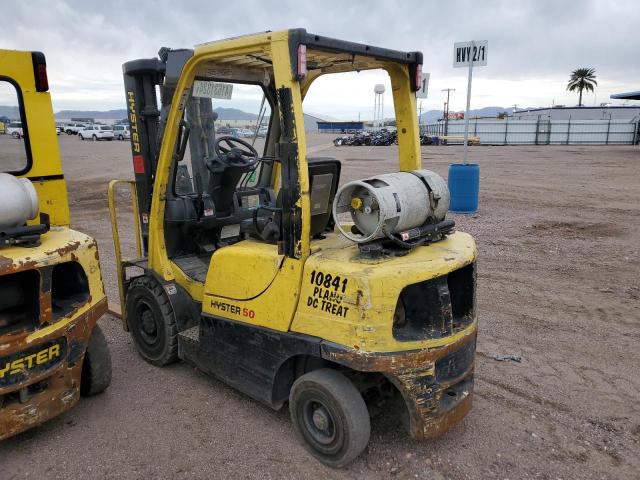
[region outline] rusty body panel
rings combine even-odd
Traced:
[[[410,433],[413,438],[419,439],[436,437],[445,433],[462,419],[471,410],[473,395],[473,380],[475,349],[478,322],[474,322],[465,332],[464,336],[456,341],[445,346],[431,349],[387,353],[365,352],[326,342],[322,343],[322,356],[328,360],[344,365],[356,371],[383,373],[396,387],[404,398],[410,416]]]
[[[53,227],[51,231],[43,235],[39,246],[30,248],[16,246],[0,250],[0,279],[11,281],[12,276],[33,272],[37,281],[34,285],[33,299],[35,303],[33,321],[11,324],[11,319],[5,320],[4,331],[0,329],[0,441],[56,416],[71,408],[79,398],[83,360],[89,339],[98,319],[106,312],[107,302],[101,276],[95,240],[88,236],[65,227]],[[61,308],[54,300],[54,269],[64,264],[73,264],[86,275],[86,291]],[[62,274],[56,281],[74,283],[75,279]]]
[[[18,385],[0,388],[0,441],[44,422],[59,415],[73,407],[79,399],[82,364],[89,336],[99,318],[107,311],[107,298],[103,298],[84,313],[76,317],[61,328],[52,332],[40,341],[44,346],[51,339],[65,338],[67,347],[63,359],[51,369],[37,375],[30,376]],[[27,399],[16,392],[28,390],[28,386],[40,386],[26,394]],[[19,348],[17,344],[14,348]]]

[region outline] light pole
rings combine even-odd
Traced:
[[[447,93],[447,99],[445,105],[445,110],[444,114],[445,118],[445,136],[448,135],[448,126],[449,108],[449,104],[450,92],[455,92],[455,89],[449,88],[445,88],[447,89],[442,89],[443,93],[445,90]]]

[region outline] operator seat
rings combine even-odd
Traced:
[[[324,232],[333,230],[334,222],[332,216],[332,205],[339,184],[341,168],[341,162],[331,157],[315,157],[307,158],[309,171],[311,220],[310,233],[311,238],[320,238]],[[271,243],[276,243],[280,238],[281,211],[271,212],[267,210],[260,210],[256,219],[248,219],[243,221],[240,226],[240,232]],[[275,207],[282,208],[281,190],[277,197]]]

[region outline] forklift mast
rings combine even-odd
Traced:
[[[133,60],[123,64],[123,73],[128,116],[131,134],[130,139],[142,239],[143,252],[146,257],[148,253],[148,240],[149,218],[154,181],[164,129],[177,83],[185,64],[193,54],[193,50],[187,49],[172,50],[164,47],[159,50],[159,58]],[[161,101],[160,110],[158,107],[158,90],[160,93]]]

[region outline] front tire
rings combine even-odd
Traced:
[[[98,139],[96,135],[94,134],[92,137],[92,139],[93,141],[97,141]]]
[[[139,354],[148,362],[156,366],[163,366],[175,362],[178,358],[177,329],[174,312],[165,291],[157,281],[147,276],[135,278],[131,283],[126,296],[126,317],[131,335]]]
[[[360,393],[350,380],[335,369],[318,369],[299,377],[293,385],[289,396],[290,414],[296,433],[307,450],[324,464],[336,468],[342,467],[348,464],[364,451],[370,438],[370,419],[367,407]]]
[[[85,139],[82,134],[79,134],[80,139],[83,141],[85,140]]]
[[[119,141],[123,141],[124,140],[123,135],[119,135],[118,138]]]
[[[102,331],[97,324],[93,329],[85,355],[82,369],[81,382],[81,394],[84,396],[93,396],[103,392],[111,384],[112,372],[111,358],[107,342]]]

